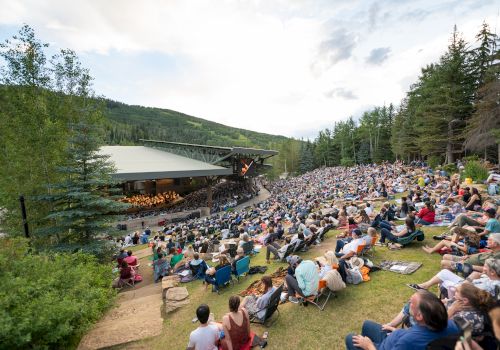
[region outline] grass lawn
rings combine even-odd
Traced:
[[[372,260],[376,263],[382,260],[401,260],[422,262],[423,266],[412,275],[402,275],[385,271],[378,271],[371,274],[371,281],[354,286],[349,284],[346,289],[338,293],[336,298],[331,298],[323,312],[312,306],[304,307],[289,303],[279,306],[280,315],[271,327],[252,325],[253,331],[260,335],[266,330],[270,331],[268,349],[344,349],[344,336],[350,332],[359,332],[363,321],[369,319],[384,323],[390,321],[414,292],[404,284],[427,280],[439,270],[440,255],[427,255],[420,247],[424,244],[435,245],[431,235],[443,233],[446,229],[442,227],[424,228],[426,238],[424,242],[415,242],[399,251],[391,251],[384,247],[377,247]],[[222,289],[220,296],[210,291],[205,291],[200,280],[186,284],[190,297],[190,304],[169,315],[164,322],[164,333],[160,336],[119,347],[134,349],[185,349],[188,341],[189,333],[198,326],[192,322],[197,306],[202,303],[207,303],[218,321],[228,310],[227,301],[231,295],[237,294],[262,275],[258,274],[244,278],[238,283]],[[314,247],[306,253],[300,253],[303,258],[313,258],[322,254],[327,250],[333,250],[335,246],[335,237],[338,231],[330,231],[327,235],[327,239],[319,246]],[[251,259],[251,265],[265,265],[265,250]],[[273,263],[267,266],[270,273],[286,263]]]

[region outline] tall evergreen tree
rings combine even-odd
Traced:
[[[118,197],[113,193],[118,194],[122,191],[115,188],[117,181],[113,180],[111,175],[114,171],[114,167],[106,155],[99,154],[99,149],[101,142],[99,136],[99,129],[85,121],[72,125],[71,137],[66,153],[66,162],[57,169],[64,180],[52,186],[53,194],[41,197],[41,200],[52,203],[52,210],[46,218],[51,224],[40,230],[38,234],[57,237],[57,243],[74,244],[83,246],[91,243],[95,238],[113,232],[111,225],[119,219],[116,215],[128,208],[127,204],[116,201]]]

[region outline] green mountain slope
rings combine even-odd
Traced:
[[[227,126],[166,109],[127,105],[123,103],[106,100],[106,115],[109,121],[106,127],[107,143],[113,145],[127,145],[139,143],[139,139],[150,139],[222,146],[235,146],[265,148],[271,148],[290,139],[283,136],[273,135],[240,129]]]

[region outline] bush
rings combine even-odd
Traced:
[[[451,164],[447,164],[442,167],[449,175],[451,175],[458,172],[458,170],[456,164],[452,163]]]
[[[488,169],[482,164],[478,161],[468,161],[465,166],[464,170],[462,174],[462,179],[468,178],[472,178],[473,180],[474,181],[481,182],[487,179],[489,174],[488,173]]]
[[[350,166],[354,166],[355,164],[354,160],[350,158],[342,158],[340,162],[341,164],[341,166],[350,167]]]
[[[113,277],[111,265],[101,265],[94,256],[82,253],[68,254],[63,253],[53,254],[26,254],[26,242],[22,240],[3,239],[0,243],[0,277],[2,281],[0,292],[0,347],[9,349],[16,348],[66,348],[74,346],[79,337],[95,322],[112,303],[116,294],[110,286]]]
[[[441,164],[442,160],[442,157],[433,155],[433,156],[428,157],[427,162],[430,168],[434,169]]]
[[[465,162],[474,161],[479,161],[479,157],[476,155],[472,155],[464,157],[461,159]]]

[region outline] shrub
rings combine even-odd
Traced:
[[[471,178],[475,181],[480,182],[486,180],[488,177],[488,169],[482,164],[478,161],[468,161],[465,166],[462,176],[463,179],[467,178]]]
[[[100,265],[94,256],[82,253],[68,254],[63,253],[53,254],[26,254],[26,242],[22,240],[3,239],[0,243],[0,277],[2,281],[0,292],[0,348],[32,348],[36,349],[53,348],[67,348],[73,346],[75,342],[103,313],[112,303],[116,294],[111,288],[112,272],[111,265]]]
[[[458,172],[458,168],[457,170],[456,164],[452,163],[451,164],[447,164],[442,167],[447,173],[451,175]]]
[[[479,161],[479,157],[476,155],[469,155],[471,156],[466,156],[461,159],[465,162],[474,161]]]
[[[428,157],[427,162],[430,168],[434,169],[441,164],[442,160],[442,157],[433,155],[433,156]]]
[[[354,166],[355,164],[354,160],[350,158],[342,158],[340,162],[341,164],[341,166],[345,166],[347,167]]]

